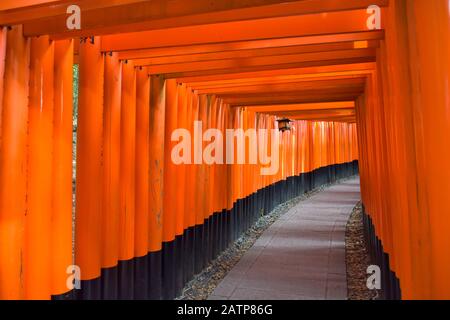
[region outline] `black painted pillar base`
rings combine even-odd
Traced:
[[[169,242],[164,242],[162,248],[162,299],[167,300],[171,300],[176,297],[175,286],[176,282],[175,277],[175,272],[176,250],[175,241],[171,241]]]
[[[382,242],[376,235],[376,231],[373,223],[371,217],[367,214],[363,204],[363,222],[365,242],[370,256],[371,262],[375,265],[379,266],[381,270],[381,299],[384,300],[401,300],[401,290],[400,281],[394,272],[390,269],[389,256],[384,250]]]
[[[156,252],[151,252],[148,254],[149,268],[149,273],[148,280],[149,278],[148,291],[148,300],[158,300],[162,299],[162,251],[158,251]]]

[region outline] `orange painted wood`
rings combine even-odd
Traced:
[[[25,31],[27,36],[33,36],[45,34],[55,34],[59,37],[89,36],[96,35],[119,33],[126,29],[130,31],[139,31],[228,22],[263,19],[296,15],[300,16],[325,12],[332,14],[337,11],[344,13],[351,10],[360,9],[366,9],[369,5],[376,4],[383,6],[387,5],[387,0],[348,0],[339,4],[331,0],[298,1],[292,0],[253,0],[242,2],[233,2],[218,0],[214,1],[200,0],[189,4],[181,0],[169,1],[165,0],[147,1],[113,1],[109,7],[101,0],[98,6],[86,0],[71,2],[87,9],[83,10],[84,28],[79,31],[71,31],[66,29],[64,24],[66,16],[62,10],[61,6],[57,7],[53,6],[51,11],[34,13],[43,20],[33,21],[25,24]],[[25,17],[20,20],[20,13],[15,23],[24,22]]]
[[[322,66],[301,67],[291,68],[284,68],[269,70],[228,73],[213,75],[209,75],[186,77],[177,79],[193,86],[195,85],[220,84],[245,82],[257,79],[277,78],[289,77],[294,78],[311,77],[315,77],[321,74],[325,74],[332,75],[336,73],[344,72],[359,71],[369,73],[376,69],[376,64],[372,62],[368,63],[336,64],[330,64]]]
[[[12,185],[10,190],[0,189],[0,297],[43,297],[64,292],[64,266],[70,262],[69,199],[71,183],[69,173],[70,86],[71,41],[55,43],[55,63],[33,59],[44,55],[45,41],[69,37],[80,35],[115,33],[80,44],[80,100],[78,144],[75,258],[84,279],[98,278],[101,267],[115,267],[118,259],[126,260],[160,250],[162,241],[171,241],[189,227],[203,224],[205,219],[261,188],[296,174],[332,164],[360,159],[362,197],[390,259],[390,266],[400,278],[404,298],[439,298],[447,296],[449,256],[441,254],[448,247],[446,207],[440,200],[447,194],[446,178],[448,158],[446,151],[448,71],[448,3],[443,0],[429,6],[424,0],[391,2],[383,13],[383,31],[367,31],[365,7],[374,1],[356,0],[345,1],[319,0],[290,1],[254,0],[240,2],[202,1],[187,5],[185,1],[81,0],[74,3],[83,4],[84,28],[81,32],[66,32],[64,22],[66,1],[51,7],[44,5],[0,11],[0,21],[25,21],[25,35],[44,34],[32,40],[31,64],[27,44],[19,27],[0,33],[0,138],[0,185]],[[203,132],[210,128],[276,128],[276,116],[294,119],[292,131],[280,134],[280,169],[274,176],[262,177],[259,164],[212,164],[174,165],[171,158],[173,129],[186,128],[193,134],[193,120],[203,120]],[[35,276],[41,277],[35,284],[30,282]],[[30,98],[30,111],[26,107],[28,94]],[[28,81],[28,65],[33,77]],[[242,151],[248,159],[248,146]],[[3,6],[15,4],[7,0]],[[376,1],[384,6],[388,1]]]
[[[244,74],[263,72],[271,74],[272,72],[279,73],[286,69],[288,73],[292,72],[292,69],[303,69],[313,67],[322,67],[336,65],[341,65],[358,64],[375,62],[375,56],[367,56],[363,55],[359,57],[325,60],[316,60],[308,61],[289,63],[281,63],[280,57],[274,57],[280,62],[275,65],[269,64],[265,64],[264,60],[256,62],[256,65],[242,66],[236,65],[237,61],[233,62],[225,61],[225,68],[220,69],[216,68],[212,68],[204,70],[197,70],[193,71],[169,73],[165,74],[165,77],[169,79],[174,78],[181,80],[184,78],[196,78],[212,76],[217,76],[224,77],[229,76],[234,77],[238,74],[246,73]],[[254,62],[250,61],[250,64],[255,64]],[[353,52],[352,55],[359,54]]]
[[[230,90],[234,88],[262,85],[269,86],[273,84],[286,84],[326,80],[363,79],[367,77],[370,73],[363,71],[346,71],[348,72],[343,72],[315,74],[292,76],[282,76],[266,77],[247,79],[231,80],[219,82],[212,81],[210,82],[205,82],[189,83],[189,86],[199,92],[206,93],[210,93],[214,94],[216,89],[221,90],[228,89]]]
[[[348,115],[352,115],[356,114],[354,108],[345,108],[337,109],[339,108],[335,108],[331,109],[321,109],[313,110],[291,111],[269,111],[270,114],[276,115],[280,117],[288,117],[315,115],[331,116],[335,116],[339,115],[341,116]]]
[[[186,169],[186,164],[177,164],[172,179],[176,179],[176,192],[173,200],[175,203],[175,210],[176,214],[175,221],[176,226],[175,227],[176,236],[182,236],[184,232],[185,228],[185,210],[186,176],[185,177]],[[177,89],[177,111],[176,109],[177,120],[176,129],[185,129],[186,131],[187,125],[187,91],[186,86],[182,84],[178,84]]]
[[[161,77],[155,76],[151,76],[150,93],[149,128],[149,194],[150,209],[149,216],[149,252],[156,252],[161,250],[163,235],[163,207],[164,175],[165,125],[165,103],[166,95],[165,80]]]
[[[29,70],[30,48],[29,40],[22,37],[22,29],[19,25],[6,33],[6,48],[5,73],[3,85],[2,118],[0,156],[0,257],[1,264],[0,273],[0,299],[24,299],[23,282],[23,260],[21,253],[24,249],[24,223],[26,210],[27,182],[26,168],[27,164],[27,138]]]
[[[288,55],[309,53],[330,52],[350,50],[354,50],[374,48],[378,47],[379,41],[368,42],[366,48],[354,48],[354,41],[348,42],[338,42],[327,44],[304,45],[268,48],[262,48],[233,51],[224,51],[209,53],[205,53],[181,55],[179,54],[172,56],[133,58],[137,64],[146,64],[154,66],[159,65],[178,63],[196,62],[231,59],[241,59],[257,57],[280,56]],[[122,54],[120,54],[127,57],[127,54]]]
[[[30,68],[28,130],[27,193],[27,212],[25,218],[25,241],[24,245],[26,249],[23,254],[24,271],[24,296],[28,299],[42,299],[49,298],[51,279],[51,251],[51,225],[52,203],[53,147],[54,84],[54,43],[50,42],[49,36],[31,39],[30,60]]]
[[[136,185],[135,194],[136,208],[135,219],[135,257],[142,257],[148,254],[149,234],[149,212],[150,208],[149,195],[150,178],[149,174],[150,158],[149,151],[150,153],[150,78],[144,70],[137,68],[136,73]]]
[[[301,53],[269,56],[263,57],[234,58],[215,61],[185,62],[164,64],[158,65],[153,65],[151,59],[137,59],[135,64],[149,67],[148,69],[151,74],[168,74],[186,72],[231,69],[246,68],[266,66],[271,66],[273,70],[277,65],[312,62],[342,59],[367,58],[367,59],[375,57],[375,49],[352,49],[348,50],[341,50],[329,52]]]
[[[95,1],[87,0],[18,0],[4,0],[0,5],[0,19],[1,23],[13,25],[14,24],[20,24],[45,20],[47,22],[43,25],[48,25],[51,19],[57,16],[68,18],[66,13],[68,5],[79,5],[83,13],[87,10],[102,9],[113,6],[128,4],[141,1],[143,0],[97,0]],[[59,25],[59,29],[65,27],[66,20],[62,18],[62,24]],[[93,36],[92,32],[89,36]],[[49,34],[48,32],[43,34]]]
[[[208,177],[208,166],[204,162],[202,157],[203,155],[202,151],[204,150],[205,144],[202,139],[201,143],[198,143],[197,147],[202,149],[199,150],[198,157],[194,159],[195,163],[198,164],[198,178],[197,182],[198,186],[197,195],[197,200],[196,198],[197,205],[198,215],[196,219],[197,224],[203,224],[205,219],[208,217]],[[201,127],[203,132],[207,131],[208,125],[208,103],[207,98],[204,94],[199,97],[199,104],[198,119],[201,123]]]
[[[53,4],[59,2],[61,2],[61,0],[3,0],[0,6],[0,10],[8,10],[20,8],[20,9],[31,6],[42,5],[46,5]]]
[[[252,106],[272,104],[312,103],[328,102],[353,100],[361,94],[361,88],[355,87],[356,88],[330,89],[326,91],[319,89],[310,90],[304,91],[276,92],[260,94],[257,93],[236,95],[225,95],[221,96],[225,102],[233,106]]]
[[[133,64],[130,60],[128,63],[122,63],[122,80],[121,103],[121,129],[120,150],[121,154],[120,161],[120,201],[119,224],[119,260],[128,260],[134,258],[135,248],[135,241],[136,189],[136,71]]]
[[[213,177],[212,176],[213,170],[212,165],[207,164],[204,159],[204,155],[203,154],[202,164],[204,172],[203,182],[204,186],[203,197],[203,215],[205,220],[209,218],[211,214],[212,200],[212,192],[210,192],[212,184]],[[202,118],[201,119],[203,127],[203,133],[205,133],[208,129],[212,128],[212,117],[211,96],[206,95],[202,95],[203,99],[202,100],[205,106],[205,110]],[[203,152],[208,144],[208,143],[202,139]]]
[[[257,93],[259,92],[263,93],[269,91],[275,92],[292,91],[298,91],[311,89],[321,89],[325,91],[331,88],[344,88],[358,86],[362,89],[365,82],[365,77],[349,77],[351,78],[331,79],[333,80],[324,79],[313,81],[306,81],[296,82],[298,81],[283,83],[257,84],[251,85],[244,85],[225,88],[203,89],[197,90],[199,94],[208,93],[213,93],[217,95],[228,95],[232,94],[236,95],[241,94]]]
[[[446,234],[450,224],[450,220],[447,213],[450,207],[446,200],[449,190],[448,180],[450,176],[448,166],[450,156],[448,139],[445,138],[450,127],[450,119],[448,115],[448,103],[450,64],[448,57],[450,52],[450,23],[449,19],[450,5],[447,1],[436,1],[430,4],[423,1],[416,1],[412,4],[408,3],[406,9],[408,20],[408,33],[411,53],[410,58],[411,75],[413,90],[411,95],[415,135],[417,167],[417,181],[420,186],[419,193],[419,208],[420,216],[412,216],[411,221],[411,232],[413,237],[429,241],[425,247],[419,247],[415,241],[412,248],[414,254],[419,256],[414,262],[415,269],[413,274],[414,288],[412,294],[418,291],[425,294],[415,295],[416,298],[450,299],[450,292],[447,286],[450,282],[450,276],[447,271],[450,266],[450,257],[446,250],[449,244],[449,239]],[[429,292],[427,278],[431,278],[431,295],[425,295]],[[421,276],[425,271],[427,276]]]
[[[104,57],[100,51],[100,38],[94,38],[94,44],[90,40],[80,44],[79,85],[79,94],[77,144],[76,206],[75,247],[75,264],[81,268],[81,280],[91,280],[100,276],[101,260],[101,250],[102,174],[103,116],[103,101]]]
[[[1,144],[1,135],[2,129],[1,131],[2,123],[2,113],[4,85],[5,69],[6,49],[7,41],[7,29],[6,27],[2,27],[1,29],[0,27],[0,146]]]
[[[73,121],[73,40],[55,41],[54,74],[54,104],[53,127],[53,175],[52,188],[51,235],[51,256],[50,260],[51,294],[60,295],[70,291],[67,287],[67,267],[73,264],[72,245],[73,231],[72,202],[72,175]]]
[[[195,197],[195,221],[196,225],[202,225],[204,221],[204,215],[203,211],[204,205],[203,199],[204,195],[204,183],[202,183],[204,176],[204,168],[202,164],[201,153],[203,149],[198,150],[203,147],[203,143],[199,146],[195,145],[193,147],[193,161],[195,173],[195,189],[194,193]],[[204,102],[204,96],[195,95],[193,105],[193,117],[194,121],[203,121],[203,116],[205,112],[206,108]],[[195,128],[192,130],[196,130]]]
[[[109,268],[117,266],[119,255],[119,224],[120,202],[120,190],[121,186],[120,173],[121,143],[120,145],[121,129],[121,109],[122,67],[121,63],[118,59],[117,54],[105,55],[104,98],[103,137],[103,179],[102,242],[102,268]]]
[[[209,217],[213,215],[217,210],[217,196],[219,191],[217,186],[216,175],[218,169],[216,161],[209,165],[209,183],[208,192],[210,200],[209,201],[208,211]],[[209,128],[213,129],[217,129],[217,96],[211,96],[209,100]],[[205,154],[209,154],[207,145],[211,145],[208,141],[204,150]],[[215,151],[210,153],[215,156]],[[213,142],[213,139],[210,140]]]
[[[137,32],[124,33],[104,36],[103,51],[130,50],[187,45],[249,40],[253,40],[286,37],[293,37],[328,34],[333,33],[346,33],[367,31],[367,14],[366,9],[360,9],[340,12],[331,12],[326,14],[316,13],[298,16],[278,17],[267,19],[248,20],[192,26]]]
[[[163,204],[163,242],[169,242],[175,239],[176,233],[176,205],[177,185],[176,166],[171,158],[172,148],[177,144],[171,141],[172,133],[177,127],[178,98],[177,97],[177,84],[175,80],[167,80],[166,83],[165,128],[164,151],[164,181]]]
[[[197,168],[195,164],[192,163],[193,155],[193,149],[192,142],[190,147],[191,157],[191,163],[186,165],[184,175],[185,183],[184,212],[184,226],[186,229],[195,226],[196,222],[196,211],[195,202],[196,194],[195,194],[197,182],[196,179],[196,172]],[[197,96],[193,93],[194,92],[187,87],[186,116],[186,129],[190,133],[191,137],[194,137],[194,121],[196,120],[197,114],[194,113],[197,108],[193,103],[197,103]]]
[[[274,111],[278,111],[282,112],[287,111],[295,111],[310,110],[333,109],[340,109],[355,108],[355,103],[352,101],[346,101],[342,102],[332,102],[322,103],[300,104],[274,105],[260,106],[250,107],[254,112],[263,113]]]
[[[307,50],[310,46],[315,52],[319,48],[323,48],[341,46],[351,43],[354,49],[354,43],[367,41],[367,44],[377,46],[380,40],[384,39],[384,30],[375,30],[341,34],[337,33],[314,36],[288,37],[254,40],[221,42],[208,44],[190,45],[178,45],[167,47],[158,47],[145,49],[127,50],[125,49],[118,52],[121,59],[143,59],[147,58],[174,59],[178,59],[177,56],[190,56],[198,58],[215,57],[222,54],[229,55],[244,52],[252,53],[256,50],[273,50],[288,49],[291,47],[301,47]],[[105,46],[104,50],[108,51],[109,48]]]

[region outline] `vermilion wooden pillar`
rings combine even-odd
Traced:
[[[163,241],[168,242],[173,241],[175,237],[176,217],[176,189],[177,187],[175,174],[176,172],[176,166],[172,160],[171,156],[172,152],[172,148],[176,143],[171,141],[172,133],[177,127],[177,85],[176,81],[171,79],[166,81],[166,91],[165,134],[164,155],[165,159],[164,164],[164,206],[163,213],[164,211],[163,226]]]
[[[117,54],[105,54],[104,97],[103,126],[103,163],[102,222],[101,245],[101,264],[104,269],[102,282],[103,292],[102,298],[107,299],[114,299],[118,297],[118,282],[117,269],[119,254],[119,237],[120,187],[121,186],[120,175],[120,160],[121,114],[122,62],[119,61]]]
[[[176,295],[180,295],[184,284],[185,263],[191,255],[190,253],[185,251],[187,235],[186,232],[187,230],[185,212],[186,182],[185,184],[186,163],[176,164],[174,177],[176,177],[176,191],[174,200],[175,202],[175,276],[175,283]],[[177,84],[177,124],[176,129],[186,129],[187,125],[186,121],[187,115],[187,89],[185,84]]]
[[[199,162],[195,162],[194,163],[196,173],[195,178],[195,193],[194,191],[195,199],[195,220],[197,226],[201,226],[204,220],[203,211],[203,200],[204,184],[199,181],[203,181],[204,173],[204,169],[201,163],[202,159],[199,159]],[[205,105],[203,100],[203,96],[196,95],[196,101],[194,101],[193,110],[193,119],[196,121],[201,121],[205,110]],[[197,151],[194,144],[193,152],[193,156],[194,162],[195,160],[195,154]],[[203,146],[200,144],[199,149]],[[201,149],[200,152],[203,150]]]
[[[148,199],[150,178],[149,177],[149,163],[150,138],[149,134],[150,106],[150,78],[145,70],[138,68],[136,80],[136,149],[136,215],[135,238],[135,257],[142,257],[148,254],[149,226],[148,222],[149,216],[149,208],[150,204]]]
[[[206,247],[206,251],[204,252],[205,264],[207,263],[207,257],[210,243],[209,242],[209,227],[207,219],[208,219],[210,215],[211,195],[209,191],[210,187],[211,171],[211,166],[206,163],[203,155],[202,164],[204,172],[203,180],[199,183],[203,183],[204,187],[203,198],[203,215],[205,223],[205,234],[204,243]],[[202,121],[203,131],[203,135],[211,126],[211,97],[207,95],[203,95],[201,100],[204,104],[204,112],[199,120]],[[207,145],[207,142],[203,141],[203,136],[202,139],[202,150],[204,151]]]
[[[207,259],[209,244],[209,227],[206,220],[209,216],[209,166],[205,162],[202,156],[206,143],[201,139],[198,144],[201,149],[200,167],[201,173],[200,179],[198,181],[199,186],[198,190],[199,196],[198,200],[199,202],[200,208],[199,208],[201,216],[200,218],[202,226],[202,235],[200,244],[201,256],[199,257],[202,262],[203,267],[207,264],[208,258]],[[209,128],[209,103],[207,95],[201,95],[199,103],[199,116],[198,121],[201,122],[203,133]]]
[[[175,235],[178,237],[182,236],[185,229],[185,180],[186,164],[177,164],[175,167],[176,184],[175,197],[173,200],[175,203]],[[182,84],[177,84],[177,108],[176,112],[177,116],[177,120],[176,129],[186,129],[187,125],[187,120],[186,122],[187,114],[187,90],[186,85]]]
[[[72,215],[72,175],[73,121],[73,40],[55,41],[54,94],[53,137],[54,141],[53,156],[52,207],[51,232],[51,266],[50,270],[51,278],[51,293],[54,295],[60,295],[70,291],[67,287],[67,270],[69,266],[73,264],[72,231],[73,220]]]
[[[163,78],[158,76],[152,76],[151,79],[149,129],[150,148],[149,153],[149,174],[150,178],[149,193],[149,200],[151,204],[150,208],[149,223],[149,251],[154,252],[161,251],[163,223],[163,200],[164,178],[164,170],[165,120],[165,82]]]
[[[215,163],[208,163],[204,160],[208,167],[208,183],[207,187],[209,191],[207,193],[208,197],[207,208],[207,218],[211,218],[215,210],[216,201],[215,203],[217,188],[215,178],[215,173],[217,168]],[[209,96],[208,99],[208,129],[216,129],[216,116],[217,112],[216,105],[216,101],[217,101],[215,96]],[[210,146],[210,142],[205,142],[205,146],[204,150],[205,154],[211,153],[208,150],[208,146]]]
[[[0,145],[1,147],[2,117],[3,95],[4,87],[5,65],[6,52],[7,38],[7,27],[1,27],[0,30]]]
[[[219,99],[217,105],[218,110],[217,113],[217,127],[223,135],[223,146],[218,147],[222,149],[220,151],[222,154],[222,161],[218,167],[218,171],[216,175],[216,180],[218,181],[220,190],[217,195],[217,212],[224,212],[225,215],[224,209],[227,209],[226,197],[227,193],[227,184],[225,180],[226,161],[226,141],[224,138],[226,135],[226,131],[224,125],[225,125],[224,121],[225,117],[225,107],[222,99]],[[216,151],[219,152],[219,150]]]
[[[203,212],[204,204],[203,200],[204,194],[204,183],[202,183],[205,173],[201,157],[202,153],[202,144],[197,145],[194,140],[192,157],[193,161],[193,170],[194,188],[193,192],[194,200],[193,199],[195,224],[194,237],[194,246],[195,250],[194,265],[194,272],[197,273],[201,271],[203,267],[203,229],[204,217]],[[192,121],[201,121],[205,110],[205,105],[202,96],[195,94],[192,109]],[[198,135],[199,130],[193,123],[193,137],[195,137],[196,131]]]
[[[406,12],[408,21],[409,53],[409,63],[411,70],[411,80],[412,84],[411,97],[412,102],[411,111],[414,123],[418,186],[419,192],[417,200],[421,215],[417,222],[415,238],[419,238],[420,244],[429,243],[431,252],[422,259],[431,258],[429,271],[423,268],[414,277],[419,277],[425,272],[431,276],[431,296],[418,296],[419,298],[450,299],[450,255],[448,251],[450,244],[449,230],[450,226],[450,205],[447,199],[450,192],[450,142],[448,138],[450,130],[449,102],[450,86],[450,2],[445,0],[429,1],[417,0],[407,1]],[[425,219],[429,219],[430,229],[426,228]],[[422,288],[415,288],[416,292]]]
[[[136,150],[135,211],[135,219],[134,240],[135,242],[134,255],[135,270],[134,275],[134,295],[135,299],[148,299],[149,287],[149,266],[147,257],[148,253],[149,235],[149,208],[151,204],[149,202],[149,187],[150,183],[149,170],[149,156],[150,142],[149,129],[150,89],[150,78],[147,72],[144,68],[136,68]]]
[[[176,212],[177,178],[176,174],[177,170],[175,163],[172,160],[172,149],[176,143],[171,140],[173,131],[177,128],[178,119],[177,118],[177,106],[178,102],[177,93],[177,83],[175,79],[166,80],[165,130],[164,143],[164,181],[163,204],[163,228],[162,275],[162,293],[164,299],[173,299],[176,295],[175,291],[176,281],[175,282],[176,273],[175,269],[176,265],[176,255],[177,253],[175,240],[176,234]]]
[[[371,86],[380,88],[367,90],[369,95],[366,104],[367,111],[366,132],[369,138],[366,142],[367,158],[366,170],[369,175],[365,182],[367,188],[366,193],[370,193],[371,209],[378,235],[382,240],[390,259],[390,266],[400,279],[402,291],[402,297],[406,299],[429,296],[431,288],[428,278],[430,274],[426,265],[431,261],[426,247],[430,245],[429,241],[418,242],[419,235],[429,227],[429,218],[420,211],[418,197],[421,192],[418,177],[414,127],[411,93],[412,87],[410,69],[406,58],[411,54],[408,36],[408,20],[405,9],[414,2],[401,0],[390,3],[385,19],[387,32],[378,54],[378,83]],[[370,190],[382,190],[387,195],[383,205],[378,193]],[[386,138],[386,152],[380,147],[379,142],[382,138],[383,131]],[[383,171],[388,173],[389,179],[382,179]],[[382,95],[383,101],[377,101]],[[385,119],[380,119],[382,114]]]
[[[192,143],[190,147],[191,155],[191,164],[186,165],[185,174],[185,183],[184,214],[184,220],[185,228],[190,228],[195,226],[195,189],[196,183],[195,179],[196,173],[196,167],[193,163],[193,150]],[[191,88],[187,88],[186,118],[186,128],[189,132],[192,138],[194,135],[193,131],[196,114],[194,114],[194,104],[197,99],[193,92]]]
[[[163,236],[163,203],[164,181],[164,157],[165,135],[165,102],[166,90],[164,78],[159,76],[151,76],[150,93],[149,128],[149,187],[148,194],[150,206],[148,225],[149,225],[149,234],[148,245],[150,270],[149,291],[149,299],[161,299],[162,264],[161,255]]]
[[[195,254],[193,254],[195,247],[195,190],[196,180],[195,182],[196,167],[191,162],[185,165],[184,176],[184,194],[185,192],[183,208],[184,216],[184,228],[185,230],[183,242],[183,270],[184,268],[183,277],[184,275],[183,281],[186,282],[190,280],[195,273]],[[192,140],[193,134],[193,104],[195,99],[193,90],[187,86],[186,90],[185,119],[185,128],[190,135]],[[190,157],[190,161],[192,161],[192,142],[189,146]]]
[[[23,276],[22,253],[24,249],[24,222],[26,210],[26,177],[27,157],[26,153],[27,145],[28,99],[29,69],[28,70],[30,49],[29,40],[22,38],[22,27],[13,27],[7,34],[6,58],[3,88],[2,115],[0,161],[0,216],[0,260],[2,264],[0,271],[0,299],[24,299],[23,284]]]
[[[119,267],[119,299],[133,299],[134,293],[133,275],[134,271],[133,261],[135,250],[135,215],[136,161],[136,71],[134,65],[131,61],[123,61],[122,66],[121,116],[120,160],[120,200],[119,223],[119,259],[122,263]]]
[[[77,146],[76,200],[76,208],[75,263],[81,268],[81,280],[94,280],[100,276],[101,262],[101,234],[102,192],[103,188],[102,171],[103,123],[103,91],[104,69],[104,56],[100,51],[100,37],[95,37],[82,42],[79,48],[79,94],[78,117]],[[85,295],[81,298],[100,297],[100,287],[87,285],[82,289]]]

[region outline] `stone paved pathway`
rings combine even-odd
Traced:
[[[347,299],[347,289],[345,255],[345,236],[346,224],[353,208],[360,199],[359,179],[352,179],[330,187],[293,207],[264,232],[254,245],[220,283],[209,299],[214,300],[275,300],[279,299],[295,300],[314,299],[312,300],[331,299],[336,300]]]

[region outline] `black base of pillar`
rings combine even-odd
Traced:
[[[363,222],[365,242],[370,256],[371,262],[375,265],[379,266],[381,271],[381,291],[380,289],[381,296],[380,298],[384,300],[401,300],[401,291],[400,282],[395,273],[390,269],[389,256],[384,250],[382,242],[377,236],[375,228],[371,218],[366,212],[363,205]]]

